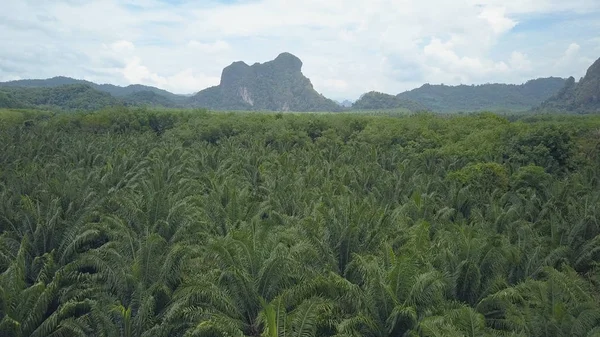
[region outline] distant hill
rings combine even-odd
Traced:
[[[136,84],[123,87],[110,84],[100,84],[61,76],[48,79],[37,79],[0,82],[0,107],[23,107],[50,106],[71,109],[75,107],[86,110],[117,104],[174,108],[203,107],[215,110],[325,111],[396,109],[405,109],[411,111],[431,110],[437,112],[482,111],[524,111],[536,108],[549,110],[583,112],[600,109],[598,101],[600,81],[600,59],[593,64],[584,78],[577,84],[573,78],[567,80],[555,77],[534,79],[520,85],[508,84],[463,85],[453,86],[425,84],[419,88],[401,93],[395,96],[377,92],[368,92],[355,102],[345,101],[340,103],[332,101],[317,92],[309,79],[302,74],[302,60],[289,53],[282,53],[272,61],[250,65],[238,61],[223,69],[220,84],[203,90],[193,95],[178,95],[155,87]]]
[[[565,84],[566,79],[552,77],[531,80],[521,85],[505,84],[463,85],[454,86],[426,84],[416,89],[398,94],[397,97],[412,100],[420,103],[434,111],[439,112],[476,111],[487,110],[496,111],[501,110],[522,111],[531,109],[558,92]]]
[[[121,101],[107,93],[99,91],[86,84],[69,84],[53,87],[0,87],[0,108],[55,108],[65,110],[95,110],[110,106],[121,104]]]
[[[166,98],[168,100],[161,100],[166,108],[183,104],[188,98],[183,95],[177,95],[165,90],[150,86],[136,84],[123,87],[110,84],[97,84],[89,81],[70,78],[68,77],[59,76],[47,79],[34,79],[20,80],[5,82],[0,82],[0,87],[14,87],[37,88],[51,88],[60,86],[77,84],[82,85],[87,85],[97,90],[110,94],[115,97],[127,97],[128,102],[134,104],[144,104],[149,97],[147,93],[151,92],[159,96]],[[143,100],[139,102],[134,101],[137,96]],[[136,95],[134,94],[145,92],[145,94]],[[159,99],[153,99],[156,101]]]
[[[352,106],[353,102],[349,100],[344,100],[342,101],[337,101],[337,103],[341,106],[346,108],[350,108]]]
[[[0,82],[0,87],[22,87],[31,88],[54,87],[76,84],[84,84],[94,86],[95,84],[91,82],[83,80],[79,80],[67,77],[61,76],[51,78],[47,79],[31,79],[17,80],[5,82]]]
[[[430,110],[427,107],[420,103],[412,100],[379,92],[371,91],[361,96],[351,107],[354,110],[363,110],[386,109],[404,109],[413,112]]]
[[[14,97],[14,94],[11,92],[5,92],[0,90],[0,108],[24,108],[25,104]]]
[[[276,59],[262,64],[258,63],[250,66],[243,62],[234,62],[223,70],[219,85],[200,91],[189,99],[188,104],[192,106],[204,107],[217,110],[260,110],[283,111],[340,111],[342,108],[332,100],[326,98],[314,90],[312,83],[301,73],[302,63],[299,58],[289,53],[281,53]]]
[[[121,97],[121,100],[127,105],[138,105],[160,107],[173,108],[182,107],[182,104],[178,103],[185,100],[179,100],[175,101],[153,91],[137,91],[125,96]]]
[[[600,59],[597,59],[587,71],[585,77],[582,78],[580,82],[576,83],[574,78],[570,77],[565,83],[558,93],[542,103],[536,110],[543,110],[553,112],[574,112],[579,113],[600,112]]]

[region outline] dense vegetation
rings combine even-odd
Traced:
[[[287,53],[282,53],[273,60],[262,64],[257,63],[250,66],[243,62],[235,62],[223,70],[219,85],[200,91],[190,99],[190,105],[197,107],[202,107],[221,110],[296,111],[339,111],[343,108],[338,104],[320,94],[314,89],[310,80],[301,73],[302,61],[294,55]]]
[[[115,97],[126,97],[141,92],[151,92],[164,97],[175,103],[179,103],[185,100],[186,96],[177,95],[167,91],[155,87],[136,84],[123,87],[109,84],[99,84],[84,80],[80,80],[62,76],[52,77],[54,78],[44,79],[18,80],[5,82],[0,82],[0,87],[13,87],[36,88],[47,87],[45,88],[58,87],[68,85],[78,84],[87,85],[99,91],[108,93]]]
[[[428,111],[429,109],[420,103],[407,99],[400,98],[396,96],[390,95],[383,93],[373,91],[362,95],[352,106],[352,109],[359,110],[389,109],[404,109],[411,112],[419,112]]]
[[[0,108],[35,108],[48,109],[71,110],[84,110],[91,111],[124,103],[109,94],[94,89],[90,86],[82,84],[74,84],[55,87],[0,87]]]
[[[550,78],[531,80],[522,85],[502,84],[464,85],[455,86],[426,84],[419,88],[398,94],[397,97],[416,101],[437,112],[443,112],[502,111],[525,111],[535,107],[558,92],[565,84],[564,78]]]
[[[600,117],[594,116],[538,116],[506,119],[490,114],[455,117],[421,114],[399,118],[352,115],[220,114],[204,112],[162,112],[120,108],[88,114],[57,114],[9,110],[0,112],[0,312],[0,336],[373,336],[596,336],[600,335]]]
[[[167,97],[152,91],[138,91],[123,97],[122,99],[125,103],[125,104],[134,106],[137,105],[153,107],[157,107],[176,108],[181,106],[173,100],[172,100]]]
[[[85,84],[68,84],[60,86],[40,87],[0,87],[0,108],[31,108],[62,111],[92,111],[117,106],[135,106],[169,108],[175,108],[181,106],[172,100],[164,96],[151,91],[137,91],[122,97],[116,97]]]

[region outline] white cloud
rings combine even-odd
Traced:
[[[463,56],[457,55],[452,42],[443,43],[438,39],[433,39],[430,44],[424,47],[423,52],[425,59],[425,64],[430,72],[430,76],[434,78],[438,77],[445,80],[443,82],[452,84],[467,83],[471,80],[476,80],[487,77],[491,74],[500,74],[513,70],[504,62],[494,62],[481,57]]]
[[[231,50],[231,46],[226,42],[221,40],[211,43],[207,43],[201,42],[194,40],[190,40],[187,45],[188,47],[200,52],[215,53]]]
[[[578,53],[580,49],[580,46],[576,43],[571,43],[565,52],[565,53],[564,57],[568,59],[575,57]]]
[[[496,8],[486,8],[480,13],[479,17],[487,21],[491,27],[493,31],[497,34],[501,34],[506,32],[516,26],[517,22],[507,17],[506,16],[506,9],[502,7]]]
[[[176,90],[182,88],[189,88],[189,92],[195,92],[194,88],[203,88],[218,84],[220,78],[207,76],[204,74],[195,72],[189,68],[168,76],[163,76],[153,72],[147,67],[142,64],[140,57],[133,57],[127,61],[126,65],[121,71],[123,76],[130,84],[139,83],[144,83],[169,90]]]
[[[532,63],[529,59],[528,56],[522,53],[517,51],[512,51],[510,59],[509,64],[512,69],[519,71],[530,71],[532,68]]]
[[[395,93],[426,83],[443,83],[521,82],[529,77],[578,75],[585,71],[584,61],[597,58],[598,42],[594,42],[594,20],[579,20],[579,12],[588,16],[600,13],[600,2],[596,0],[487,0],[459,0],[450,2],[445,0],[308,0],[302,1],[260,0],[221,4],[215,1],[188,1],[175,6],[159,0],[43,1],[3,0],[3,10],[0,14],[0,44],[12,47],[0,50],[0,78],[19,77],[45,77],[64,75],[124,85],[136,82],[157,86],[180,93],[194,92],[218,83],[221,70],[233,61],[242,60],[249,64],[267,61],[284,51],[292,52],[303,60],[305,74],[313,81],[316,90],[334,98],[354,98],[367,91],[374,90]],[[548,15],[579,23],[561,28],[543,27],[534,33],[514,33],[532,17]]]
[[[133,43],[129,41],[124,40],[120,40],[115,42],[110,45],[110,49],[115,52],[119,53],[120,52],[131,52],[135,50],[135,47]]]
[[[19,80],[22,79],[18,76],[10,75],[8,76],[2,76],[0,77],[0,81],[4,82],[9,81]]]
[[[594,60],[590,58],[585,55],[581,55],[581,46],[577,43],[573,42],[568,45],[561,56],[553,62],[552,66],[554,70],[558,75],[566,77],[570,76],[574,76],[577,81],[579,77],[583,76],[585,70],[591,65]],[[578,67],[584,70],[575,73],[570,70],[574,67]]]

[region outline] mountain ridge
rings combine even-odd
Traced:
[[[217,110],[260,110],[283,111],[341,111],[342,107],[317,92],[308,78],[303,75],[301,71],[303,63],[300,59],[290,53],[285,52],[280,54],[273,60],[262,63],[256,63],[249,65],[242,61],[236,61],[222,70],[220,84],[203,90],[191,97],[191,104]]]
[[[539,104],[560,90],[565,83],[566,79],[555,77],[531,79],[523,84],[514,84],[492,83],[476,85],[462,85],[450,86],[441,84],[437,85],[425,84],[418,88],[403,92],[395,96],[418,102],[436,112],[448,112],[493,110],[526,111]]]
[[[31,106],[38,98],[26,97],[25,92],[30,89],[53,88],[58,92],[80,95],[82,91],[61,88],[72,85],[83,85],[99,92],[109,94],[117,104],[179,108],[206,108],[217,110],[327,111],[390,109],[405,109],[411,111],[431,110],[438,113],[481,111],[523,111],[538,110],[575,111],[600,110],[600,58],[591,66],[583,79],[577,84],[573,78],[552,77],[533,79],[521,84],[492,83],[476,85],[438,85],[426,83],[420,87],[394,95],[371,91],[364,94],[355,102],[336,102],[327,98],[315,90],[310,79],[302,74],[302,61],[292,54],[285,52],[266,62],[249,65],[242,61],[233,62],[222,70],[220,83],[191,95],[179,95],[160,88],[138,84],[123,86],[111,84],[98,84],[89,81],[60,76],[44,79],[17,80],[0,83],[0,107]],[[86,95],[103,102],[114,102],[105,96],[86,91]],[[46,95],[53,96],[52,90],[38,91],[31,92],[33,96]],[[65,96],[65,101],[72,99]]]
[[[79,84],[85,84],[100,91],[106,92],[116,97],[122,97],[136,92],[145,91],[150,91],[170,98],[177,97],[182,98],[186,96],[172,93],[166,90],[151,86],[139,84],[132,84],[124,86],[106,83],[102,84],[80,79],[76,79],[71,77],[61,76],[56,76],[45,79],[25,79],[2,82],[0,82],[0,87],[28,87],[32,88],[37,87],[56,87],[64,85]]]
[[[554,95],[543,102],[533,110],[539,111],[542,110],[558,112],[572,112],[577,113],[600,112],[600,57],[588,69],[584,77],[579,82],[575,82],[574,77],[569,77],[562,88]]]
[[[90,111],[123,104],[121,100],[105,92],[100,91],[86,84],[65,84],[60,86],[48,87],[22,87],[16,86],[0,87],[0,108],[44,108],[68,110],[77,110]]]
[[[431,109],[416,101],[375,91],[371,91],[360,96],[360,98],[352,104],[351,109],[356,110],[393,109],[404,109],[413,112],[429,111]]]

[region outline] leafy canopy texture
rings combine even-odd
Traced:
[[[196,336],[227,337],[567,336],[590,337],[600,335],[600,120],[599,116],[500,116],[489,114],[438,116],[427,112],[409,115],[238,113],[140,109],[121,106],[96,112],[51,113],[33,110],[0,110],[0,337],[192,337]],[[292,57],[283,58],[288,66],[299,66]]]

